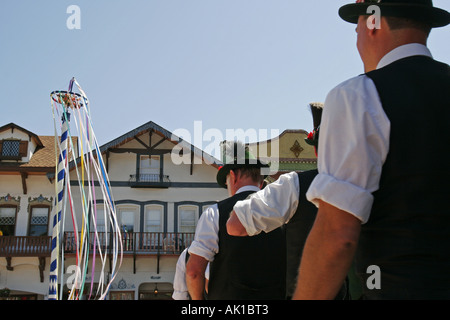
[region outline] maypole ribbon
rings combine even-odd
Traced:
[[[58,144],[60,152],[56,175],[57,175],[55,207],[53,219],[52,249],[48,300],[58,300],[58,284],[63,288],[63,271],[61,271],[61,279],[58,278],[59,261],[60,255],[64,253],[64,247],[61,243],[64,227],[61,223],[61,218],[65,218],[66,200],[68,200],[73,226],[73,236],[71,245],[75,248],[69,248],[70,253],[75,254],[75,281],[68,285],[68,299],[82,299],[84,292],[84,288],[87,282],[91,281],[88,299],[94,298],[105,299],[122,263],[123,253],[120,228],[116,214],[115,206],[110,184],[98,143],[93,130],[89,107],[89,102],[84,92],[76,80],[72,78],[70,82],[68,91],[55,91],[51,93],[53,113],[56,129],[56,119],[61,118],[61,143],[56,139],[57,133],[55,128],[55,140]],[[76,130],[81,154],[80,158],[76,154],[69,123],[69,109],[73,110],[71,117]],[[71,182],[75,174],[79,189],[79,195],[74,193],[71,189]],[[110,274],[105,271],[108,260],[108,254],[113,255],[110,259],[112,262]],[[87,276],[90,256],[92,258],[90,281]],[[96,270],[96,261],[97,256],[101,263],[100,271]],[[79,93],[72,92],[75,84]],[[69,155],[71,151],[72,161],[69,166]],[[94,282],[98,287],[94,293]],[[63,115],[56,118],[55,113]],[[96,192],[95,188],[99,188],[101,192]],[[97,206],[101,206],[102,210],[98,210]],[[77,225],[81,220],[81,228]]]

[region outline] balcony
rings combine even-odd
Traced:
[[[195,233],[153,232],[144,232],[140,233],[121,233],[123,249],[123,256],[131,256],[133,259],[133,273],[136,273],[136,258],[140,256],[156,256],[157,260],[157,273],[159,273],[160,265],[160,258],[165,255],[178,255],[193,242]],[[63,244],[65,255],[75,254],[77,248],[76,243],[80,236],[79,233],[75,239],[75,232],[66,232],[64,236]],[[98,233],[98,241],[96,241],[94,233],[90,233],[89,236],[90,253],[92,254],[95,245],[98,251],[98,243],[105,245],[106,241],[105,242],[106,233]],[[109,250],[113,247],[111,242],[108,246]],[[110,260],[113,255],[109,255]],[[110,234],[108,239],[111,239]],[[104,251],[107,248],[103,247]]]
[[[138,232],[134,233],[121,233],[124,254],[143,255],[164,255],[171,254],[178,255],[187,247],[191,244],[194,238],[195,233],[155,232]],[[66,254],[75,253],[76,247],[76,239],[79,239],[80,235],[79,233],[75,239],[75,232],[65,232],[63,243],[64,251]],[[90,232],[89,237],[90,248],[94,249],[94,242],[97,247],[98,243],[105,244],[106,233],[98,233],[98,242],[95,239],[95,234]],[[109,239],[112,237],[108,234]]]
[[[159,274],[159,267],[160,257],[164,255],[178,255],[187,247],[191,244],[194,238],[195,233],[157,232],[144,232],[140,233],[121,233],[124,256],[133,256],[134,268],[135,273],[135,267],[136,257],[144,255],[150,256],[153,255],[157,257],[157,271]],[[31,236],[0,236],[0,257],[5,257],[7,262],[7,270],[14,271],[11,263],[12,257],[36,257],[39,259],[40,281],[44,281],[45,258],[51,256],[51,236],[41,236],[37,237]],[[75,254],[77,248],[76,241],[81,238],[79,233],[76,238],[74,232],[65,232],[62,241],[62,245],[65,255]],[[98,251],[98,242],[103,244],[103,249],[107,249],[105,246],[106,233],[98,233],[99,241],[95,241],[95,234],[90,232],[89,237],[90,249],[94,249],[94,243],[96,243]],[[109,243],[108,250],[113,246]],[[110,233],[107,239],[111,239]]]
[[[158,232],[144,232],[140,233],[122,233],[123,254],[143,254],[141,255],[173,254],[177,255],[190,245],[194,238],[194,233]],[[49,257],[51,254],[51,236],[41,236],[37,237],[31,236],[0,236],[0,257]],[[81,238],[79,233],[75,239],[75,232],[65,232],[63,240],[63,246],[65,254],[75,253],[76,247],[76,239]],[[95,233],[90,233],[89,237],[90,247],[94,249]],[[105,244],[106,233],[98,233],[100,243]]]
[[[43,257],[50,256],[51,250],[51,237],[49,236],[2,236],[0,239],[0,257]]]
[[[170,186],[170,182],[169,177],[168,175],[152,174],[133,174],[135,175],[130,175],[129,186],[135,188],[169,188]]]
[[[6,268],[10,271],[14,270],[11,263],[12,257],[37,257],[39,261],[40,281],[43,282],[44,280],[45,258],[51,255],[51,236],[0,236],[0,257],[5,257],[7,264]]]

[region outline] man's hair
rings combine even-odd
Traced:
[[[261,170],[260,168],[256,168],[240,167],[242,168],[233,169],[234,172],[240,177],[250,177],[254,183],[259,183],[263,182],[265,176],[261,175]]]
[[[423,32],[428,36],[430,34],[431,30],[432,29],[430,25],[424,22],[407,18],[399,17],[395,17],[385,16],[388,25],[391,30],[397,30],[405,28],[412,28],[417,29]]]

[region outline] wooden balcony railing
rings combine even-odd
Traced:
[[[180,254],[184,249],[190,245],[194,238],[194,233],[156,232],[145,232],[141,233],[122,233],[123,253],[145,254]],[[0,236],[0,257],[46,257],[51,255],[51,236]],[[65,232],[63,240],[63,246],[65,253],[74,253],[76,249],[76,240],[74,232]],[[99,241],[102,246],[105,246],[106,233],[98,233]],[[90,242],[90,248],[94,248],[95,234],[90,232],[89,244]],[[109,240],[112,235],[108,234]]]
[[[131,188],[132,187],[139,188],[139,187],[148,188],[168,188],[171,186],[171,182],[168,175],[152,174],[140,174],[138,175],[134,174],[130,176],[129,184]]]
[[[50,256],[51,252],[51,236],[0,236],[0,257],[41,257]]]
[[[190,245],[194,238],[194,233],[156,232],[139,232],[135,233],[122,233],[123,253],[146,254],[180,254],[184,249]],[[74,253],[76,249],[76,243],[77,239],[80,239],[80,234],[75,238],[75,232],[65,232],[63,247],[66,253]],[[102,246],[106,246],[106,233],[98,233],[98,242],[96,240],[95,239],[95,233],[90,233],[89,238],[90,248],[94,249],[94,243],[97,248],[99,242]],[[110,239],[112,235],[108,234],[108,239]],[[111,243],[107,245],[111,248]]]

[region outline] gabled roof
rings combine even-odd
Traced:
[[[1,164],[1,171],[10,171],[33,172],[46,172],[51,171],[54,169],[56,161],[55,148],[55,136],[39,136],[28,130],[13,123],[8,124],[0,127],[0,132],[17,129],[23,132],[36,142],[36,147],[29,161],[25,163],[13,162],[6,162]],[[72,142],[74,146],[77,146],[78,141],[78,137],[72,137]],[[69,159],[73,158],[72,153]],[[56,152],[60,152],[58,148]]]
[[[13,123],[10,123],[1,127],[0,128],[0,132],[3,132],[10,129],[17,129],[29,135],[30,137],[35,139],[36,143],[39,147],[42,147],[43,145],[38,135],[17,125]]]
[[[196,155],[200,157],[207,163],[217,168],[223,164],[217,159],[200,149],[187,142],[164,128],[151,121],[150,121],[136,128],[101,146],[100,147],[100,152],[104,154],[110,149],[117,148],[121,146],[134,139],[134,138],[149,132],[152,131],[165,138],[171,142],[175,145],[177,144],[184,149],[190,150],[192,152]],[[76,162],[71,161],[69,165],[71,171],[74,167]],[[47,175],[50,179],[54,178],[54,173],[48,173]],[[76,159],[77,164],[81,164],[81,156]]]
[[[151,121],[150,121],[132,130],[109,142],[105,144],[100,147],[100,152],[105,153],[108,149],[112,148],[116,148],[134,139],[134,137],[139,136],[152,131],[165,138],[176,146],[177,144],[184,149],[190,150],[196,155],[200,157],[208,163],[216,167],[222,165],[221,161],[220,161],[207,153],[191,144],[162,127]]]

